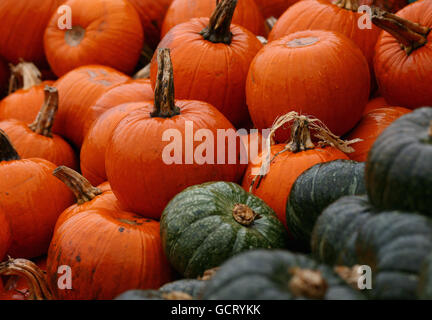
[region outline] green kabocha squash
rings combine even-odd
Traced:
[[[349,160],[337,160],[329,162],[318,164],[307,170],[301,175],[297,179],[292,188],[287,202],[286,211],[286,215],[288,228],[296,240],[305,248],[310,247],[311,234],[317,219],[324,209],[329,205],[341,197],[349,195],[361,195],[366,194],[366,189],[364,179],[365,164]]]
[[[319,261],[331,265],[335,265],[354,266],[357,262],[357,258],[355,252],[355,243],[361,227],[375,212],[368,200],[367,196],[345,196],[336,201],[324,210],[318,219],[312,233],[311,247],[313,256]]]
[[[184,279],[176,281],[166,284],[159,289],[159,291],[167,293],[172,292],[181,292],[185,293],[189,295],[195,299],[199,299],[201,296],[204,288],[206,284],[206,281],[194,279]]]
[[[129,290],[117,296],[114,300],[193,300],[191,296],[185,293],[173,291],[174,292],[166,292],[158,290]]]
[[[318,263],[309,257],[280,250],[254,250],[236,256],[226,262],[208,283],[204,291],[203,300],[284,300],[307,299],[326,299],[330,300],[343,299],[362,299],[363,295],[358,291],[352,288],[328,266]]]
[[[368,194],[372,204],[381,210],[391,210],[416,211],[426,215],[432,216],[432,107],[423,107],[403,116],[394,122],[378,137],[369,154],[366,166],[366,181]]]
[[[195,278],[202,275],[204,271],[218,266],[231,257],[246,250],[261,248],[284,248],[287,244],[287,234],[282,224],[277,218],[273,210],[260,199],[247,192],[235,183],[221,182],[211,182],[187,188],[174,197],[166,207],[161,218],[161,235],[165,254],[173,267],[186,278]]]
[[[428,256],[424,261],[420,275],[419,283],[417,293],[418,291],[418,297],[423,300],[432,300],[432,253],[428,255]]]
[[[432,251],[432,223],[428,218],[421,215],[410,213],[384,212],[373,216],[363,225],[357,237],[356,244],[357,264],[370,266],[372,270],[372,290],[365,291],[371,299],[383,299],[387,300],[402,299],[417,299],[417,289],[419,285],[419,274],[424,263]]]

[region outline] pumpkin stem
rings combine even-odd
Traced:
[[[333,1],[333,5],[334,4],[341,8],[352,11],[357,12],[359,7],[359,1],[357,0],[337,0]]]
[[[277,22],[279,20],[273,16],[267,19],[266,20],[266,25],[270,31],[271,30],[272,30]]]
[[[45,273],[35,264],[31,261],[23,259],[10,259],[4,262],[0,263],[0,275],[10,276],[15,275],[24,278],[28,282],[30,290],[30,295],[28,300],[52,300],[53,298],[46,281]]]
[[[8,95],[20,89],[26,90],[32,87],[41,83],[42,82],[41,77],[41,73],[36,66],[32,63],[21,60],[21,62],[16,65],[10,64],[11,75],[9,80],[9,84]]]
[[[162,48],[158,50],[157,56],[158,68],[156,83],[155,88],[154,110],[151,114],[151,117],[171,118],[176,115],[180,114],[180,109],[175,106],[174,81],[173,74],[173,68],[170,56],[170,49],[166,48]]]
[[[162,297],[167,300],[193,300],[193,297],[186,293],[179,291],[173,291],[171,292],[170,292],[162,294]]]
[[[291,292],[294,296],[307,298],[312,299],[323,299],[326,293],[328,286],[320,271],[316,271],[307,269],[294,268],[290,270],[292,277],[289,283],[289,288]]]
[[[210,280],[216,273],[220,268],[221,267],[216,267],[205,271],[201,277],[200,275],[197,279],[197,280],[206,281]]]
[[[291,140],[287,147],[290,151],[294,153],[314,148],[315,146],[312,141],[310,133],[309,126],[308,118],[304,116],[300,116],[295,120],[291,130]]]
[[[233,35],[230,30],[232,20],[237,3],[237,0],[222,0],[217,3],[216,8],[212,14],[210,18],[209,25],[204,29],[200,33],[204,39],[213,43],[223,43],[228,45],[231,44],[232,39]]]
[[[151,64],[147,64],[144,68],[140,69],[133,77],[133,79],[146,79],[150,78],[150,68]]]
[[[254,221],[257,216],[257,215],[251,208],[244,204],[236,204],[233,209],[232,214],[235,220],[240,224],[247,227],[251,225]]]
[[[0,162],[3,161],[7,161],[20,160],[20,158],[17,152],[14,148],[11,142],[8,137],[4,131],[0,129]]]
[[[46,137],[52,137],[52,133],[51,131],[58,108],[58,93],[57,88],[49,86],[45,86],[44,90],[45,98],[43,106],[40,110],[36,119],[33,123],[29,125],[29,128],[36,133],[42,135]]]
[[[334,269],[335,273],[336,273],[348,284],[353,288],[355,289],[359,289],[358,284],[361,274],[362,273],[358,272],[360,267],[359,265],[355,265],[351,268],[344,266],[335,266]]]
[[[103,192],[99,189],[91,185],[89,181],[77,172],[65,166],[60,166],[53,171],[53,175],[64,183],[71,189],[75,196],[77,200],[77,204],[80,205],[86,202],[90,201]]]
[[[372,21],[375,25],[389,33],[398,40],[407,55],[409,55],[411,52],[427,43],[427,37],[432,28],[429,28],[402,18],[394,14],[385,11],[377,7],[372,7]]]

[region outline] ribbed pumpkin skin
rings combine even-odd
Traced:
[[[128,0],[134,7],[139,15],[143,29],[145,43],[152,48],[156,47],[160,39],[160,33],[162,26],[163,20],[170,4],[171,4],[172,0]]]
[[[357,259],[355,249],[355,245],[358,234],[361,227],[375,212],[368,200],[367,196],[347,196],[339,199],[326,208],[318,218],[313,230],[311,244],[313,256],[319,261],[329,265],[337,265],[352,266],[357,263]]]
[[[293,153],[288,151],[280,154],[271,162],[269,172],[262,180],[259,188],[255,182],[252,193],[262,199],[275,211],[280,221],[286,226],[286,203],[292,187],[298,176],[311,167],[317,164],[340,159],[348,160],[348,158],[344,153],[334,148],[329,147],[325,148],[317,148],[297,153]],[[255,169],[258,173],[263,161],[256,158],[253,163],[249,164],[243,179],[242,186],[248,192],[252,182],[255,177],[253,173]],[[285,148],[285,145],[279,144],[271,147],[271,157]],[[259,157],[264,158],[265,150]]]
[[[51,16],[65,0],[49,0],[39,1],[17,0],[2,0],[0,3],[0,21],[2,21],[0,28],[0,55],[15,64],[18,63],[20,58],[41,65],[45,64],[45,57],[43,45],[43,35],[46,27]]]
[[[109,67],[93,65],[94,66],[86,66],[78,68],[68,73],[56,81],[53,85],[58,89],[59,95],[59,109],[53,129],[54,133],[58,133],[72,142],[78,147],[80,147],[88,130],[92,124],[101,114],[105,110],[93,107],[98,99],[106,92],[114,86],[131,79],[127,76]]]
[[[47,263],[47,278],[54,295],[57,299],[74,300],[112,299],[124,291],[136,288],[141,289],[155,289],[170,281],[171,271],[162,250],[159,232],[159,223],[151,220],[136,216],[129,212],[101,209],[94,209],[77,213],[69,217],[57,226],[49,249]],[[58,268],[62,265],[71,266],[73,278],[73,287],[69,290],[62,290],[58,288]]]
[[[350,159],[363,162],[367,160],[367,156],[375,141],[386,128],[397,119],[406,114],[412,111],[409,109],[398,107],[388,107],[386,108],[381,108],[374,110],[363,116],[362,120],[360,122],[347,137],[348,140],[357,139],[362,139],[360,142],[353,144],[354,152],[349,154]]]
[[[143,103],[125,103],[109,110],[102,114],[92,125],[82,145],[80,156],[80,162],[82,173],[93,185],[97,185],[107,180],[105,168],[105,155],[107,147],[110,142],[114,130],[121,121],[133,111],[140,109],[143,105]]]
[[[393,300],[398,299],[417,299],[417,289],[419,282],[419,274],[425,260],[432,251],[432,222],[425,217],[411,213],[383,212],[369,219],[361,228],[356,243],[356,252],[359,265],[369,265],[372,269],[372,277],[373,289],[366,292],[371,299]]]
[[[262,45],[254,35],[241,27],[231,24],[231,30],[233,37],[231,44],[227,45],[219,43],[213,43],[204,39],[199,33],[209,24],[209,18],[197,18],[175,27],[163,38],[158,47],[171,49],[171,58],[174,71],[175,93],[176,99],[196,100],[208,102],[224,114],[236,128],[247,121],[249,117],[246,102],[245,88],[247,75],[250,64]],[[157,71],[157,62],[154,54],[151,65],[151,76],[152,86],[155,86]],[[191,60],[191,56],[196,57]]]
[[[31,159],[17,160],[0,162],[0,206],[6,214],[10,224],[12,235],[12,243],[7,253],[14,257],[31,258],[40,256],[46,253],[50,242],[55,223],[62,211],[73,203],[73,196],[67,187],[53,176],[52,173],[56,166],[50,162],[40,159],[35,158]]]
[[[210,280],[205,289],[203,299],[208,300],[301,300],[308,299],[305,297],[296,297],[291,291],[289,285],[292,275],[288,272],[294,268],[306,269],[310,270],[319,271],[327,283],[328,287],[324,297],[325,300],[354,300],[363,299],[362,294],[350,287],[326,265],[321,265],[312,259],[306,256],[285,251],[277,250],[272,251],[266,250],[256,250],[244,253],[233,258],[226,262]]]
[[[194,156],[199,151],[198,147],[203,142],[190,140],[191,149],[186,150],[186,139],[193,138],[186,132],[191,132],[194,137],[197,130],[204,129],[209,130],[216,139],[218,130],[234,130],[233,126],[221,113],[212,106],[204,102],[185,100],[176,100],[175,104],[180,110],[180,114],[171,118],[149,117],[154,108],[154,103],[149,103],[138,110],[133,111],[118,124],[113,133],[111,141],[107,148],[105,159],[106,173],[112,189],[120,201],[132,211],[148,217],[159,219],[165,207],[174,196],[186,188],[190,186],[210,181],[239,181],[246,167],[236,160],[234,164],[228,164],[228,155],[233,155],[239,160],[240,144],[236,143],[236,149],[230,149],[229,142],[223,146],[215,142],[212,149],[214,156],[203,164],[199,164]],[[171,141],[163,141],[163,136],[174,130],[178,133]],[[177,163],[170,157],[174,143],[177,149],[181,148],[181,155],[176,152]],[[217,159],[218,154],[225,154],[225,164],[221,164]],[[193,157],[187,159],[187,154]]]
[[[272,210],[260,199],[244,191],[238,184],[223,182],[214,182],[190,187],[173,198],[164,210],[161,220],[161,233],[164,250],[172,266],[185,277],[192,278],[202,275],[205,271],[218,266],[231,257],[246,250],[261,248],[285,248],[287,241],[286,232]],[[236,204],[245,204],[258,216],[251,225],[247,226],[242,225],[233,218],[233,210]]]
[[[371,111],[375,110],[375,109],[391,107],[385,100],[383,97],[376,97],[378,98],[371,99],[366,106],[364,110],[363,115],[365,115]]]
[[[432,105],[432,90],[430,84],[432,81],[432,33],[430,32],[427,38],[427,43],[423,46],[415,50],[409,55],[401,48],[399,43],[393,36],[383,31],[376,45],[376,51],[374,59],[374,68],[380,92],[389,104],[413,109],[425,106]],[[431,1],[417,1],[400,10],[397,15],[403,18],[430,28],[432,27],[432,17],[430,13],[432,10],[432,5]]]
[[[168,293],[173,291],[182,292],[188,294],[195,299],[199,299],[202,295],[204,289],[207,283],[206,281],[194,279],[182,279],[166,284],[159,289],[159,291]]]
[[[54,81],[45,81],[40,84],[32,87],[26,90],[22,89],[18,90],[4,98],[4,99],[0,101],[0,120],[17,119],[25,122],[28,124],[32,123],[36,118],[44,101],[44,87],[47,85],[53,85]]]
[[[78,169],[78,161],[75,152],[69,144],[64,139],[59,136],[54,134],[52,137],[47,137],[36,133],[31,130],[26,123],[18,120],[10,119],[11,120],[0,121],[0,129],[5,131],[21,158],[25,159],[34,158],[39,158],[47,160],[57,165],[57,166],[64,165],[74,169]]]
[[[291,6],[280,18],[272,30],[269,36],[270,41],[279,39],[291,33],[306,30],[325,30],[339,32],[354,41],[363,53],[369,65],[371,70],[373,70],[373,63],[374,49],[381,30],[372,23],[372,29],[359,29],[358,22],[364,14],[341,8],[334,4],[329,0],[307,0],[305,1],[300,1]]]
[[[368,100],[370,88],[370,78],[367,63],[363,55],[353,42],[342,35],[327,31],[315,30],[295,33],[278,40],[269,43],[258,53],[251,64],[246,87],[247,104],[255,127],[259,129],[270,128],[277,117],[281,116],[291,111],[313,116],[321,120],[335,135],[343,135],[353,128],[360,119]],[[298,44],[296,39],[319,39],[315,43],[303,46]],[[277,139],[281,142],[286,140],[290,131],[286,130],[285,135],[279,129]]]
[[[5,257],[6,253],[8,250],[12,240],[12,237],[9,223],[6,216],[4,212],[0,210],[0,261],[3,261],[4,256]]]
[[[58,23],[64,13],[55,13],[51,18],[44,35],[44,46],[48,61],[53,72],[59,77],[78,67],[87,65],[96,64],[109,66],[126,73],[131,73],[137,64],[143,44],[143,32],[139,16],[133,6],[126,0],[69,0],[64,4],[70,7],[73,16],[72,23],[72,28],[80,28],[85,30],[81,40],[73,40],[69,30],[63,30],[59,28]]]
[[[432,138],[428,133],[432,118],[432,107],[424,107],[403,116],[394,122],[378,137],[369,154],[366,167],[366,179],[368,195],[372,204],[381,209],[415,211],[432,216]]]
[[[167,11],[162,28],[162,37],[164,37],[171,29],[177,25],[188,21],[194,18],[206,17],[210,17],[216,6],[216,1],[212,0],[174,0]],[[238,0],[232,23],[243,27],[256,35],[265,35],[265,28],[264,19],[259,9],[253,0]]]
[[[273,17],[278,18],[292,5],[298,1],[299,0],[254,0],[265,18]]]
[[[287,225],[294,238],[303,244],[306,248],[310,246],[311,235],[315,224],[322,211],[329,205],[341,197],[351,195],[359,195],[366,194],[366,189],[364,179],[365,164],[347,160],[336,160],[330,162],[318,164],[307,170],[300,175],[295,182],[291,190],[286,207],[286,217]]]

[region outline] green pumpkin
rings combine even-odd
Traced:
[[[338,160],[329,162],[318,164],[307,170],[301,175],[297,179],[293,186],[288,199],[286,209],[286,215],[288,228],[296,240],[303,245],[307,249],[310,245],[312,231],[319,216],[326,207],[341,197],[349,195],[361,195],[366,194],[366,189],[364,179],[365,164],[349,160]]]
[[[211,182],[187,188],[172,199],[163,212],[161,219],[161,237],[166,256],[175,269],[186,278],[195,278],[203,274],[207,270],[218,266],[231,257],[243,251],[259,248],[284,248],[287,244],[287,232],[271,208],[260,199],[247,192],[235,183],[221,182]]]
[[[366,169],[366,181],[368,194],[371,202],[374,206],[382,210],[399,210],[413,212],[419,212],[426,215],[432,216],[432,107],[423,107],[403,116],[390,125],[375,142],[369,154]]]
[[[206,284],[206,281],[194,279],[184,279],[176,281],[166,284],[160,288],[159,287],[159,291],[164,292],[172,292],[174,291],[179,292],[183,292],[188,294],[195,299],[199,299]]]
[[[280,250],[253,250],[237,256],[227,261],[209,281],[204,291],[203,300],[269,300],[324,299],[332,300],[339,299],[363,299],[364,297],[360,292],[352,288],[329,267],[318,263],[307,256]]]
[[[422,269],[420,273],[419,283],[417,293],[418,291],[418,297],[423,300],[432,300],[432,254],[429,254],[429,255],[425,260],[423,264]]]
[[[347,196],[339,199],[325,209],[318,219],[313,230],[311,244],[313,256],[318,260],[329,265],[337,265],[352,266],[357,264],[357,260],[355,250],[355,244],[358,233],[361,227],[375,212],[368,200],[367,196]]]

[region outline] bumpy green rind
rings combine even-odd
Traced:
[[[197,299],[201,298],[203,290],[206,284],[206,281],[194,279],[184,279],[176,281],[166,284],[160,288],[159,289],[160,291],[169,293],[170,292],[174,291],[183,292],[189,294],[192,298]]]
[[[390,210],[415,211],[432,217],[432,138],[427,134],[432,120],[432,107],[423,107],[403,116],[390,125],[378,138],[369,153],[366,168],[366,181],[368,194],[372,204],[382,210]]]
[[[203,299],[208,300],[303,300],[307,298],[295,296],[290,290],[289,284],[292,277],[290,270],[294,268],[307,269],[316,271],[320,271],[327,284],[328,288],[323,299],[332,300],[355,300],[364,298],[363,294],[347,285],[330,267],[320,264],[304,255],[294,254],[287,251],[277,250],[254,250],[239,255],[227,261],[209,281],[205,289]]]
[[[161,220],[161,236],[165,253],[172,266],[186,278],[195,278],[203,274],[207,270],[218,266],[231,257],[243,251],[259,248],[284,248],[287,244],[287,235],[283,226],[271,208],[260,199],[244,190],[238,184],[225,182],[211,182],[188,188],[173,198],[164,210]],[[251,208],[258,216],[252,225],[245,227],[234,220],[232,213],[235,204],[244,204]]]
[[[319,216],[325,208],[338,199],[344,196],[353,195],[365,195],[366,191],[364,175],[365,167],[364,163],[348,160],[337,160],[329,162],[318,164],[307,170],[301,175],[298,178],[294,184],[287,202],[286,211],[286,215],[288,228],[296,240],[302,243],[305,248],[310,247],[311,236],[314,226]]]

